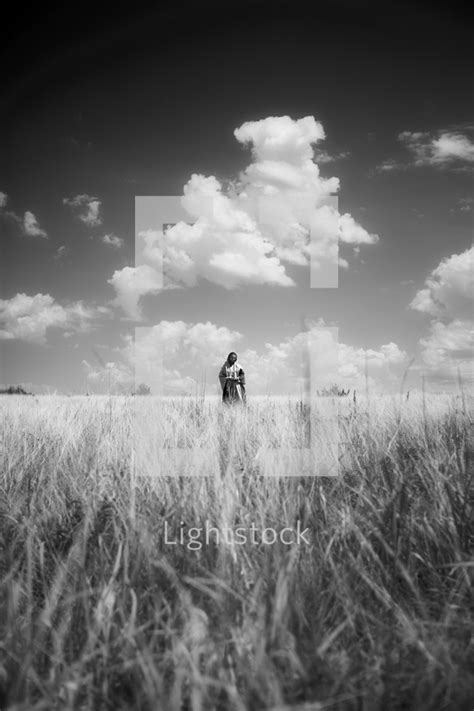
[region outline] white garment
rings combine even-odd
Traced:
[[[241,365],[237,362],[235,362],[232,366],[228,366],[227,361],[224,365],[225,370],[226,374],[226,377],[230,377],[237,378],[239,373],[241,369]]]

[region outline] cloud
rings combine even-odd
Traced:
[[[0,213],[3,218],[10,220],[17,224],[21,229],[22,233],[27,236],[33,237],[48,238],[46,231],[40,227],[36,217],[31,211],[25,211],[24,216],[21,217],[13,211],[5,210],[8,200],[8,195],[0,191]]]
[[[265,351],[259,354],[249,349],[238,356],[246,365],[246,370],[255,393],[282,394],[299,394],[303,385],[304,376],[302,365],[305,354],[309,352],[311,360],[312,386],[315,390],[323,389],[335,382],[344,387],[360,388],[365,386],[366,370],[372,388],[386,388],[399,382],[399,367],[406,363],[407,355],[394,343],[385,344],[378,349],[357,348],[337,341],[337,329],[315,326],[306,333],[300,333],[276,345],[265,343]]]
[[[18,293],[13,297],[7,300],[0,300],[0,340],[19,340],[42,345],[46,345],[46,336],[48,329],[55,328],[68,332],[85,332],[91,328],[95,319],[109,311],[104,307],[86,306],[81,300],[64,305],[57,302],[51,295],[39,293],[33,296],[22,293]]]
[[[230,350],[234,350],[242,338],[242,334],[222,326],[216,326],[210,322],[202,323],[186,323],[182,321],[163,321],[150,328],[136,330],[134,344],[130,340],[123,352],[125,362],[133,366],[138,381],[149,383],[159,390],[163,388],[162,392],[194,392],[198,383],[203,381],[206,370],[218,369]],[[226,354],[222,359],[222,352]]]
[[[116,270],[113,275],[108,281],[114,288],[116,292],[116,297],[112,303],[117,306],[121,307],[127,316],[131,319],[140,321],[142,317],[139,305],[139,301],[142,296],[158,292],[162,287],[162,276],[152,267],[148,265],[141,265],[137,267],[126,267],[121,270]]]
[[[94,366],[84,359],[81,364],[88,381],[94,386],[98,385],[108,390],[125,393],[129,392],[133,389],[134,381],[134,375],[132,370],[125,364],[117,363],[113,361],[106,362],[103,367]]]
[[[207,393],[217,395],[221,390],[216,376],[229,351],[236,351],[240,362],[246,373],[249,391],[252,395],[277,394],[300,395],[305,383],[307,358],[311,359],[311,374],[313,391],[335,383],[345,387],[365,387],[367,370],[370,386],[378,390],[398,386],[408,356],[394,343],[388,343],[376,349],[357,348],[338,342],[337,330],[320,324],[312,324],[307,332],[301,332],[277,344],[267,343],[258,351],[242,345],[244,338],[242,333],[210,322],[200,323],[187,323],[183,321],[163,321],[154,326],[137,328],[134,337],[126,337],[124,346],[120,351],[120,360],[108,365],[108,370],[85,366],[90,382],[105,383],[105,379],[129,387],[142,382],[147,383],[155,394],[194,394],[205,385]]]
[[[438,166],[445,166],[457,161],[474,162],[474,143],[466,136],[460,133],[440,132],[437,137],[429,133],[405,131],[399,134],[399,140],[410,152],[414,158],[414,165],[419,166],[431,165]]]
[[[472,384],[474,383],[474,364],[473,360],[474,346],[474,321],[467,319],[456,319],[446,324],[440,321],[433,321],[430,327],[430,331],[427,337],[420,340],[423,360],[427,367],[429,377],[443,382],[456,381],[459,373],[462,379]]]
[[[261,120],[246,122],[233,131],[238,141],[243,144],[250,144],[255,158],[259,161],[281,161],[298,166],[312,158],[314,154],[312,144],[319,142],[325,138],[325,134],[322,124],[316,121],[313,116],[307,116],[301,119],[293,120],[288,116],[272,117]]]
[[[419,340],[423,361],[427,368],[427,375],[435,380],[447,381],[456,379],[458,372],[467,380],[474,381],[473,372],[474,332],[473,303],[474,285],[474,246],[460,254],[454,254],[440,263],[425,281],[425,289],[419,290],[409,307],[433,317],[428,336]]]
[[[474,204],[474,197],[462,197],[457,199],[457,209],[451,208],[450,212],[458,212],[468,213],[472,212]]]
[[[227,355],[229,351],[234,349],[242,338],[242,334],[224,327],[219,327],[209,322],[192,324],[181,321],[163,321],[150,328],[136,328],[135,337],[127,336],[125,345],[120,352],[121,361],[108,362],[102,369],[91,366],[87,361],[83,361],[83,367],[91,384],[110,384],[117,390],[131,390],[136,383],[144,382],[153,387],[155,393],[161,392],[161,386],[164,394],[182,394],[193,392],[202,380],[206,370],[218,369]]]
[[[104,244],[109,245],[115,248],[120,248],[124,245],[124,240],[115,235],[111,233],[111,234],[104,234],[101,240]]]
[[[454,254],[440,263],[425,281],[425,288],[418,292],[410,305],[411,308],[431,315],[441,319],[446,319],[462,317],[469,317],[472,313],[472,299],[474,291],[474,246],[460,254]]]
[[[352,154],[348,151],[335,153],[331,154],[324,150],[320,149],[315,152],[315,162],[319,165],[336,162],[347,158]]]
[[[193,174],[184,187],[181,203],[193,224],[182,221],[164,230],[153,225],[139,234],[137,245],[143,261],[157,275],[152,279],[150,270],[141,273],[154,292],[162,274],[162,288],[190,288],[198,285],[202,279],[227,289],[233,289],[247,285],[295,286],[295,281],[287,272],[287,265],[307,266],[324,271],[326,267],[341,264],[347,267],[349,262],[339,260],[338,243],[342,241],[353,246],[376,244],[378,236],[369,233],[348,214],[341,215],[335,205],[339,182],[337,177],[323,178],[316,162],[313,145],[325,138],[323,126],[310,115],[295,121],[287,115],[246,122],[234,130],[235,137],[243,146],[251,149],[252,161],[239,177],[224,184],[215,177]],[[139,297],[147,293],[146,284],[141,284]],[[132,307],[135,314],[140,313],[137,299]],[[117,271],[113,283],[120,284]],[[131,276],[126,272],[124,280]]]
[[[379,237],[371,235],[348,215],[340,215],[335,206],[336,200],[332,197],[340,188],[338,177],[322,178],[317,164],[313,145],[326,138],[323,126],[310,115],[296,121],[287,116],[282,116],[247,122],[234,131],[237,140],[246,146],[251,146],[253,161],[240,175],[239,187],[232,200],[254,220],[265,239],[272,245],[274,255],[282,262],[307,266],[314,250],[321,260],[333,265],[338,262],[337,247],[339,239],[353,244],[375,244]],[[349,220],[353,221],[349,230]]]
[[[377,167],[377,172],[384,172],[407,169],[411,167],[424,167],[428,166],[443,169],[449,169],[464,170],[469,169],[470,164],[474,163],[474,142],[469,136],[457,130],[441,130],[436,132],[419,132],[403,131],[398,136],[398,140],[410,155],[410,160],[398,161],[390,158]]]
[[[95,227],[102,224],[101,207],[101,201],[97,198],[84,193],[71,198],[64,198],[63,203],[71,208],[76,217],[85,224],[90,227]]]
[[[375,172],[389,172],[399,170],[407,169],[409,166],[409,164],[405,164],[395,160],[396,159],[387,159],[376,167]]]
[[[192,225],[181,222],[167,229],[163,236],[163,271],[165,285],[195,287],[200,277],[229,290],[244,284],[270,284],[290,287],[295,283],[286,273],[271,241],[263,235],[254,218],[222,192],[222,187],[216,178],[193,174],[184,189],[183,205],[196,220]]]
[[[23,225],[23,231],[25,235],[35,237],[48,238],[47,233],[42,229],[40,227],[34,214],[29,211],[24,212]]]
[[[21,227],[22,232],[27,236],[44,238],[48,238],[46,231],[41,228],[35,215],[30,211],[25,211],[23,218],[12,211],[8,211],[4,209],[7,204],[9,199],[7,194],[3,192],[0,192],[0,212],[1,216],[14,222]]]

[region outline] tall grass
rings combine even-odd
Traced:
[[[294,403],[268,400],[250,402],[247,410],[222,411],[220,405],[203,399],[163,403],[160,418],[154,398],[80,398],[7,396],[0,401],[4,420],[0,513],[1,545],[0,630],[0,707],[19,710],[152,709],[201,711],[259,709],[370,711],[392,709],[471,711],[474,694],[473,552],[474,542],[473,454],[469,397],[429,396],[344,400],[339,409],[339,476],[328,477],[300,476],[297,470],[280,477],[262,476],[258,458],[262,447],[297,449],[303,424]],[[164,521],[175,531],[204,526],[207,520],[219,527],[245,525],[280,528],[299,524],[310,529],[310,545],[229,545],[212,541],[198,550],[165,543]],[[186,453],[173,461],[182,468],[192,447],[205,451],[206,476],[184,476],[186,469],[144,469],[136,463],[151,442]]]

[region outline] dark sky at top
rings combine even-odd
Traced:
[[[216,126],[234,126],[247,115],[281,113],[290,105],[294,111],[307,109],[309,102],[319,108],[320,120],[329,124],[334,141],[350,141],[363,120],[366,131],[394,130],[408,122],[429,128],[431,123],[464,122],[472,97],[472,26],[467,9],[459,3],[399,2],[334,2],[330,3],[264,2],[257,1],[227,5],[215,2],[183,3],[160,3],[157,9],[141,9],[133,3],[106,10],[97,5],[53,8],[41,3],[35,9],[8,18],[3,24],[2,52],[3,66],[1,112],[4,138],[19,138],[23,129],[45,138],[75,129],[80,139],[93,141],[107,132],[105,151],[127,137],[120,150],[122,162],[147,160],[151,171],[156,160],[147,130],[153,125],[157,139],[174,136],[180,127],[180,142],[171,141],[168,158],[181,165],[181,159],[189,155],[198,138],[201,145],[212,144],[212,153],[219,153],[214,137]]]

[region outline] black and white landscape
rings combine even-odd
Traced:
[[[0,221],[2,240],[0,334],[3,449],[0,489],[0,708],[18,711],[112,709],[182,711],[471,710],[474,693],[473,559],[474,547],[473,362],[474,324],[472,15],[458,3],[357,2],[309,3],[246,1],[231,7],[206,0],[191,5],[164,3],[155,9],[39,6],[28,15],[12,8],[2,30]]]

